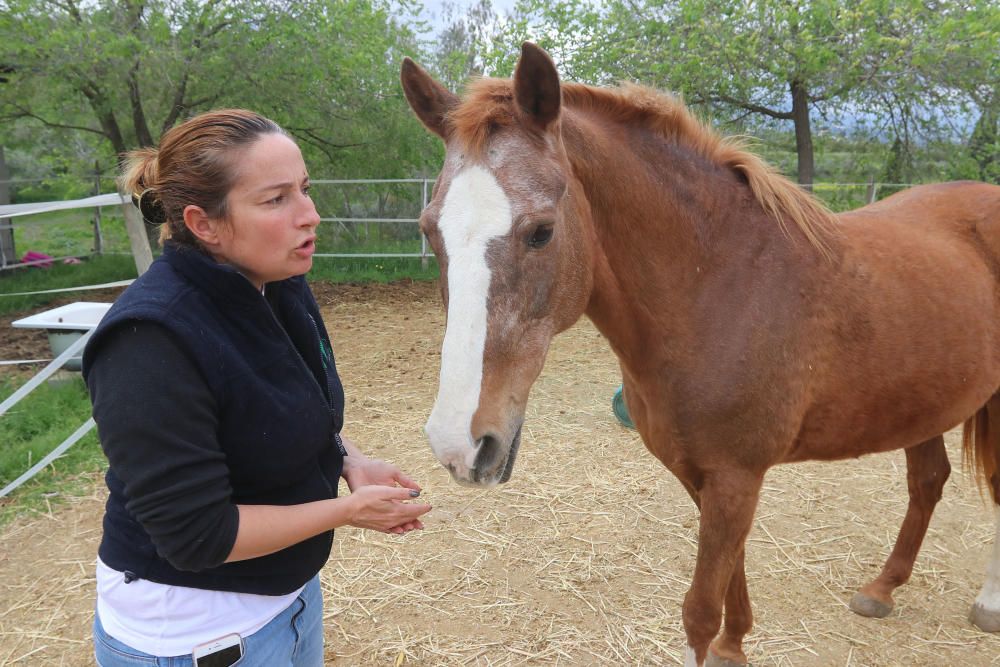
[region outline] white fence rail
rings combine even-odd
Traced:
[[[419,258],[425,267],[431,255],[427,241],[417,228],[419,214],[427,204],[433,181],[421,178],[406,179],[316,179],[311,182],[322,222],[332,223],[334,231],[320,233],[331,251],[342,245],[357,245],[363,240],[370,249],[351,252],[324,251],[322,246],[314,256],[318,258]],[[0,271],[87,255],[106,254],[101,212],[103,208],[120,206],[125,216],[132,252],[142,273],[152,259],[142,244],[144,227],[134,206],[115,192],[76,200],[25,204],[0,205],[0,230],[16,230],[25,225],[59,222],[41,214],[74,209],[93,209],[94,246],[87,251],[30,262],[0,263]],[[392,238],[369,240],[371,225],[387,228],[391,225],[406,227],[406,231],[391,234]],[[384,251],[376,249],[379,243],[390,245],[412,245],[414,250]],[[361,196],[356,198],[345,191],[350,185],[362,189]],[[363,230],[365,239],[357,238],[356,229]],[[409,192],[388,192],[399,188],[409,189]]]

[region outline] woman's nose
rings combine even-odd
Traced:
[[[319,225],[321,221],[313,200],[307,196],[303,196],[303,210],[301,211],[300,224],[314,227]]]

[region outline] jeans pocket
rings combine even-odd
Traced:
[[[157,665],[157,658],[132,648],[107,634],[100,624],[99,619],[95,619],[94,629],[93,633],[95,657],[99,667],[148,667]]]

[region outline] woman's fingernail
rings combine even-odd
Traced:
[[[418,497],[420,495],[420,491],[411,489],[410,492],[410,496],[416,498],[414,497]]]

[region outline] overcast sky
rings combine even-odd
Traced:
[[[464,14],[470,6],[477,4],[477,0],[421,0],[425,10],[425,14],[420,17],[426,20],[436,31],[444,26],[444,5],[447,3],[457,8],[458,14]],[[502,14],[511,11],[514,7],[516,0],[490,0],[495,13]]]

